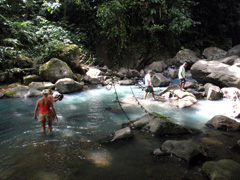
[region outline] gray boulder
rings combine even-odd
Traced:
[[[202,167],[203,172],[212,180],[239,180],[240,178],[240,164],[232,160],[228,159],[224,159],[222,160],[217,161],[219,162],[209,161],[204,163]]]
[[[237,45],[235,46],[229,50],[228,49],[227,56],[230,56],[235,55],[240,56],[240,45]]]
[[[195,52],[188,49],[183,49],[185,50],[180,50],[173,59],[172,62],[172,63],[178,67],[184,63],[185,62],[187,62],[189,67],[193,64],[199,60],[199,59],[196,53]]]
[[[115,132],[113,137],[111,141],[115,141],[116,140],[129,138],[133,137],[133,134],[130,128],[128,127],[121,129]]]
[[[178,76],[178,70],[176,69],[169,68],[167,72],[168,76],[173,79],[177,78]]]
[[[32,82],[40,82],[41,80],[40,76],[36,75],[26,75],[28,76],[24,76],[23,79],[24,85],[28,85]]]
[[[145,72],[148,72],[148,70],[153,70],[151,71],[158,72],[159,73],[164,71],[164,70],[167,66],[165,62],[163,61],[158,61],[154,62],[149,65],[145,68]]]
[[[206,123],[206,126],[212,128],[220,130],[226,130],[235,131],[239,131],[240,129],[240,123],[235,120],[223,115],[217,115],[215,116]]]
[[[79,82],[72,80],[74,79],[67,78],[62,79],[58,80],[55,84],[56,90],[61,93],[70,93],[78,91],[81,91],[83,88],[84,84],[83,82],[79,83]]]
[[[126,123],[130,125],[130,127],[140,129],[147,131],[156,135],[175,135],[190,134],[196,132],[195,130],[189,128],[173,123],[165,117],[156,113],[151,113],[153,114],[147,114],[139,118],[137,118]]]
[[[202,54],[206,59],[207,57],[207,60],[215,60],[220,59],[226,57],[227,52],[219,48],[215,47],[209,47],[205,49],[204,50]]]
[[[234,65],[230,66],[216,61],[211,61],[199,60],[191,67],[191,71],[193,78],[197,80],[198,82],[203,84],[207,83],[211,83],[218,86],[223,87],[236,87],[240,88],[240,66],[236,65]]]
[[[193,80],[188,80],[190,81],[186,81],[186,83],[184,87],[186,89],[191,88],[189,89],[193,89],[197,87],[197,83]]]
[[[121,80],[117,82],[121,85],[130,85],[134,84],[132,80],[130,79],[126,79],[128,80]]]
[[[173,92],[175,96],[176,96],[180,99],[184,98],[185,97],[190,96],[194,98],[196,97],[191,93],[189,92],[185,92],[177,89],[178,90],[176,90]]]
[[[54,83],[58,80],[64,78],[73,78],[74,76],[73,72],[72,71],[66,63],[56,58],[53,58],[46,63],[39,67],[39,73],[42,79],[45,80],[49,81],[53,83]]]
[[[34,89],[30,89],[27,94],[26,97],[35,97],[42,96],[42,92],[38,90]]]
[[[41,91],[44,89],[53,89],[55,86],[55,84],[53,84],[50,82],[34,82],[30,83],[28,87],[31,89],[35,89]]]
[[[161,147],[163,152],[165,152],[173,154],[176,156],[185,160],[188,162],[189,162],[193,159],[197,157],[206,157],[207,155],[203,147],[195,143],[191,140],[186,140],[178,141],[172,140],[168,140],[164,142]]]
[[[218,100],[222,99],[223,95],[220,88],[219,87],[214,85],[210,83],[208,83],[204,85],[205,90],[205,94],[206,94],[208,100]]]
[[[164,75],[160,73],[157,73],[153,75],[152,79],[152,83],[154,87],[165,87],[169,85],[170,83],[170,82]]]

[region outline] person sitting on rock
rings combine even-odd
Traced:
[[[149,69],[148,74],[145,75],[145,79],[146,93],[144,99],[148,98],[147,97],[148,92],[152,93],[152,95],[154,99],[155,100],[156,100],[153,89],[152,84],[151,76],[152,74],[152,70],[150,70]]]
[[[180,90],[185,91],[184,88],[186,82],[185,75],[185,68],[187,67],[187,63],[185,61],[184,64],[180,66],[179,71],[178,78],[179,76],[180,82]]]
[[[44,89],[42,92],[43,97],[37,100],[36,106],[34,112],[34,117],[37,121],[37,114],[38,108],[40,108],[39,115],[39,120],[41,124],[42,129],[42,133],[46,134],[45,133],[45,127],[46,121],[48,124],[48,132],[51,133],[52,129],[52,122],[56,116],[56,120],[58,121],[58,116],[57,118],[56,112],[54,108],[53,103],[48,97],[49,93],[49,89]]]

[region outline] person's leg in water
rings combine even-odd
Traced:
[[[152,92],[152,97],[153,95],[154,100],[156,100],[154,92]]]
[[[52,121],[50,121],[52,120],[48,121],[48,132],[51,133],[52,131]]]
[[[43,120],[45,121],[41,121],[42,133],[45,134],[45,122],[47,121]]]

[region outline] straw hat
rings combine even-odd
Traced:
[[[46,89],[42,90],[42,95],[48,95],[50,93],[49,89]]]

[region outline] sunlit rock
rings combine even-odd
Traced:
[[[91,68],[87,71],[86,75],[91,77],[92,78],[97,78],[99,75],[101,71],[99,69],[95,68],[91,67],[93,68]]]
[[[218,61],[225,64],[231,65],[235,64],[235,60],[239,58],[239,56],[232,56],[228,57],[217,60]]]
[[[240,129],[240,123],[235,120],[223,115],[217,115],[215,116],[206,123],[206,126],[212,128],[220,130],[226,130],[235,131],[239,131]]]
[[[179,98],[181,99],[185,97],[190,96],[195,98],[195,97],[192,93],[186,92],[180,90],[177,90],[173,91],[173,94]]]
[[[40,76],[36,75],[26,75],[28,76],[24,76],[23,79],[24,85],[28,85],[32,82],[40,82],[41,80]]]
[[[80,91],[83,89],[84,84],[83,82],[81,83],[78,82],[73,80],[74,79],[67,78],[63,78],[65,79],[59,79],[55,84],[56,90],[61,93],[69,93],[73,92]]]
[[[240,89],[235,87],[225,87],[227,88],[222,88],[221,91],[223,93],[223,97],[229,99],[230,99],[234,101],[240,101]]]
[[[240,178],[240,164],[232,160],[228,159],[223,159],[216,162],[212,161],[205,162],[202,167],[203,172],[212,180],[239,180]]]
[[[222,99],[223,95],[220,88],[219,87],[214,85],[210,83],[208,83],[204,85],[205,90],[205,94],[206,94],[208,100],[217,100]]]
[[[6,93],[5,92],[5,96],[10,97],[19,98],[23,98],[27,96],[29,90],[28,86],[26,86],[18,85],[18,86],[13,88]]]
[[[160,73],[164,71],[164,70],[167,66],[165,62],[163,61],[155,61],[157,62],[153,62],[145,68],[145,72],[148,72],[148,70],[151,70],[155,72]]]
[[[54,84],[50,82],[31,82],[28,87],[31,89],[35,89],[41,91],[44,89],[51,89],[55,87],[55,84]]]
[[[33,97],[42,96],[42,92],[38,90],[34,89],[30,89],[27,94],[26,97]]]
[[[170,82],[164,75],[160,73],[157,73],[153,75],[152,79],[152,83],[154,87],[165,87],[169,85],[170,83]]]
[[[228,50],[227,55],[228,56],[230,56],[235,55],[240,56],[240,45],[237,45]]]
[[[164,142],[161,147],[163,152],[171,153],[178,157],[179,157],[189,162],[193,159],[197,157],[201,158],[207,156],[207,154],[202,146],[193,142],[192,140],[184,140],[178,141],[172,140],[168,140]]]
[[[129,138],[133,137],[133,134],[130,128],[128,127],[121,129],[115,132],[111,141],[115,141],[116,140]]]
[[[160,96],[166,93],[167,92],[178,90],[180,89],[179,85],[175,84],[170,86],[169,86],[165,89],[159,93],[158,92],[158,96]]]
[[[206,59],[207,57],[207,60],[215,60],[220,59],[226,57],[227,52],[219,48],[215,47],[207,47],[209,48],[205,48],[202,54]]]
[[[185,50],[180,50],[175,56],[172,61],[172,64],[176,65],[178,67],[184,63],[185,62],[187,62],[189,67],[192,67],[190,66],[199,60],[199,59],[197,55],[194,51],[187,49],[183,49]]]
[[[173,79],[174,79],[178,77],[178,70],[176,69],[169,68],[167,71],[168,76]]]
[[[187,96],[183,98],[178,100],[178,107],[180,108],[191,107],[192,106],[198,102],[196,98],[191,96]]]

